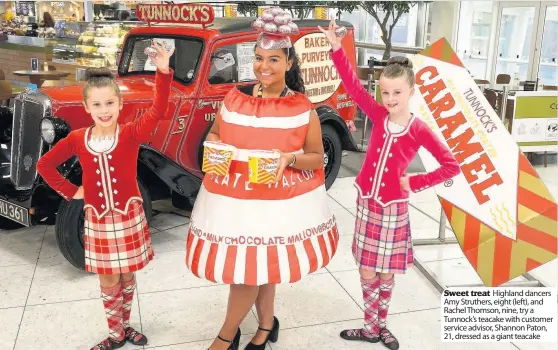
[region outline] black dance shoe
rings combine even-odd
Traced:
[[[146,345],[148,341],[147,337],[143,334],[137,331],[133,328],[128,326],[125,330],[125,338],[131,343],[138,346]]]
[[[384,346],[391,350],[398,350],[400,345],[399,345],[398,341],[393,335],[387,328],[383,328],[380,330],[380,334],[379,336]]]
[[[271,330],[258,327],[258,329],[262,331],[269,332],[269,333],[264,343],[260,344],[261,345],[256,345],[250,342],[245,348],[245,350],[265,350],[268,341],[272,342],[273,343],[277,342],[278,338],[279,330],[279,323],[278,319],[274,316],[274,322],[273,327]]]
[[[108,338],[91,348],[91,350],[110,350],[117,349],[123,347],[126,343],[126,338],[125,338],[120,341],[116,341],[111,338]]]
[[[347,329],[349,330],[345,330],[340,333],[340,337],[346,340],[353,341],[362,341],[372,343],[377,343],[381,340],[379,336],[368,336],[363,333],[367,332],[363,329]]]
[[[232,341],[224,339],[219,335],[216,337],[220,340],[226,343],[228,343],[230,344],[227,350],[238,350],[240,341],[241,333],[240,329],[239,328],[233,340]]]

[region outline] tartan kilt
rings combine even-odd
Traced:
[[[122,214],[114,211],[110,211],[99,219],[92,208],[85,208],[85,227],[84,234],[85,256],[85,271],[101,274],[117,274],[133,272],[142,269],[154,257],[149,230],[141,201],[132,201],[129,205],[127,214]]]
[[[359,197],[357,201],[357,217],[356,217],[354,238],[352,247],[353,255],[360,269],[372,270],[378,273],[390,273],[401,274],[413,266],[413,252],[408,207],[408,202],[393,203],[386,207],[383,207],[372,199],[363,199]]]

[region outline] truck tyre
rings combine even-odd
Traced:
[[[339,172],[342,158],[342,146],[340,138],[333,126],[325,124],[327,125],[322,125],[322,139],[324,151],[324,163],[325,179],[326,189],[329,189],[333,184]]]
[[[75,267],[84,270],[85,266],[84,241],[84,200],[72,200],[70,201],[62,201],[56,216],[55,230],[57,243],[60,250],[64,257]],[[151,223],[152,209],[152,205],[149,193],[146,187],[140,179],[138,179],[138,185],[143,202],[143,207],[148,223]]]

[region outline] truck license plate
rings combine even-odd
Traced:
[[[29,226],[29,216],[28,209],[1,199],[0,200],[0,216],[6,217],[12,220],[25,226]]]

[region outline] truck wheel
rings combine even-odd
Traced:
[[[322,125],[322,137],[324,152],[324,163],[325,179],[326,189],[329,189],[333,184],[339,172],[342,158],[342,146],[341,141],[334,127],[330,125]]]
[[[64,201],[60,204],[58,212],[56,216],[55,230],[58,247],[65,258],[75,267],[84,270],[85,266],[84,241],[84,200],[73,200],[71,201]],[[138,185],[143,201],[143,206],[148,223],[151,223],[152,209],[152,205],[149,193],[146,187],[140,179],[138,179]]]

